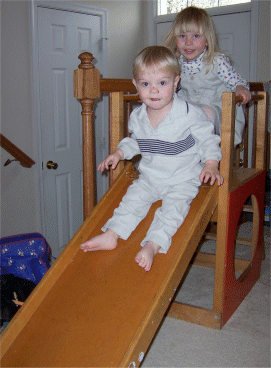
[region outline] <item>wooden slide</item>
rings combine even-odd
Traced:
[[[1,337],[1,367],[138,367],[144,358],[153,338],[166,314],[198,323],[217,329],[222,327],[247,294],[259,277],[262,251],[262,232],[265,173],[264,169],[266,125],[266,93],[260,92],[254,99],[258,103],[257,114],[256,164],[255,169],[232,168],[234,131],[234,119],[235,104],[239,101],[233,92],[223,95],[222,128],[222,151],[221,172],[225,180],[223,186],[201,186],[199,194],[193,201],[188,215],[183,224],[172,239],[172,244],[167,254],[158,254],[150,271],[146,273],[134,260],[152,220],[155,210],[160,202],[154,204],[146,217],[126,241],[120,240],[116,249],[109,251],[84,252],[79,248],[80,244],[101,232],[101,228],[112,215],[129,186],[137,175],[131,163],[124,167],[108,191],[94,208],[86,208],[92,202],[94,183],[85,184],[85,210],[86,220],[64,250],[7,327]],[[210,219],[217,221],[217,246],[216,255],[198,254],[196,260],[202,264],[213,265],[216,269],[213,311],[172,302],[177,289],[205,231]],[[79,82],[76,86],[76,95],[83,107],[83,132],[90,132],[93,102],[106,82],[109,86],[110,98],[119,109],[114,110],[110,120],[118,122],[122,114],[123,92],[112,92],[112,80],[101,80],[89,61],[93,55],[85,53],[86,62],[75,76]],[[253,196],[254,210],[252,249],[252,261],[234,260],[235,233],[243,205],[249,196]],[[88,139],[92,134],[86,134],[84,141],[84,165],[87,166],[93,157]],[[238,264],[242,276],[237,281],[233,264]],[[94,169],[88,166],[84,170],[87,181]],[[114,131],[118,141],[121,135],[116,125]],[[88,84],[81,83],[81,76],[87,77]],[[132,85],[131,80],[120,85]]]
[[[135,367],[140,364],[157,329],[163,318],[216,206],[218,188],[205,186],[200,188],[200,193],[193,202],[188,217],[173,239],[172,245],[168,253],[157,255],[151,271],[146,272],[133,260],[140,248],[140,243],[150,224],[155,210],[159,203],[153,205],[147,217],[132,234],[127,241],[120,240],[117,248],[112,251],[101,251],[84,253],[78,246],[89,238],[100,233],[100,228],[111,216],[114,209],[121,200],[127,188],[136,177],[132,165],[128,165],[110,189],[95,208],[92,214],[84,223],[23,306],[6,329],[1,349],[2,356],[1,367]]]

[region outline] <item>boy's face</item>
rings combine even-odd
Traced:
[[[173,100],[173,96],[178,84],[179,80],[179,76],[175,76],[172,72],[164,69],[153,67],[149,67],[139,72],[137,79],[133,79],[133,82],[136,87],[138,91],[139,96],[142,102],[146,104],[148,109],[157,110],[166,109],[171,106]]]

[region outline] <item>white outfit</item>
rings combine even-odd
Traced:
[[[205,50],[196,60],[188,61],[181,55],[180,59],[181,71],[181,88],[178,92],[178,94],[181,98],[190,103],[200,106],[209,106],[213,108],[213,119],[211,119],[215,126],[215,132],[220,135],[221,131],[222,96],[222,92],[235,92],[237,85],[242,85],[249,89],[249,85],[246,80],[241,77],[232,66],[225,55],[218,54],[214,57],[212,65],[204,62]],[[239,144],[242,140],[242,136],[245,124],[245,119],[242,106],[237,106],[236,109],[235,136],[235,145]]]
[[[189,210],[191,202],[197,194],[200,185],[199,176],[202,170],[201,162],[212,159],[217,161],[221,160],[220,137],[213,133],[213,126],[201,109],[185,102],[175,95],[171,111],[156,128],[152,127],[148,118],[145,104],[135,109],[130,116],[128,127],[131,134],[131,138],[124,138],[117,147],[123,150],[125,159],[130,159],[138,154],[142,155],[139,167],[140,176],[129,188],[118,208],[114,212],[113,216],[101,230],[105,231],[109,228],[114,231],[123,239],[127,239],[132,232],[146,215],[152,203],[162,198],[162,207],[157,209],[153,222],[146,236],[140,245],[145,246],[147,241],[153,241],[161,247],[160,252],[166,253],[171,243],[171,239],[182,223]]]

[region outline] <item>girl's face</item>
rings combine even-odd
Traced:
[[[204,50],[207,45],[207,42],[206,37],[197,30],[194,31],[182,32],[176,38],[176,44],[177,48],[181,55],[182,55],[189,61],[191,61],[199,57]]]

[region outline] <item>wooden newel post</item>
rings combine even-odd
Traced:
[[[100,76],[99,72],[91,62],[94,58],[92,54],[87,52],[85,52],[78,55],[81,62],[76,70],[74,70],[74,97],[80,101],[82,107],[83,141],[83,201],[84,219],[86,219],[90,214],[96,202],[96,195],[95,184],[96,180],[95,149],[94,122],[94,116],[93,107],[95,99],[100,96]]]

